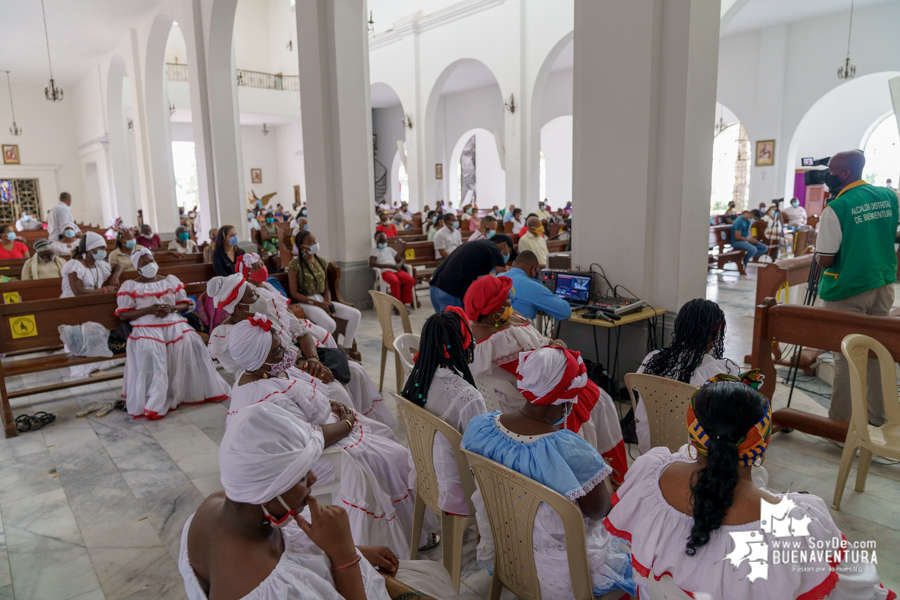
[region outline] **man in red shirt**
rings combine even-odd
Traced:
[[[161,241],[158,234],[153,234],[150,225],[146,224],[141,226],[141,234],[136,237],[136,243],[151,249],[159,249]]]
[[[376,232],[381,232],[385,234],[387,238],[394,238],[397,234],[397,230],[394,224],[389,222],[389,216],[385,213],[381,213],[380,218],[380,223],[376,227]]]

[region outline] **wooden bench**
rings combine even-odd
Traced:
[[[773,239],[768,236],[767,231],[767,223],[761,220],[757,220],[751,226],[751,235],[761,243],[767,246],[767,250],[766,254],[774,262],[777,258],[779,248],[778,239]],[[763,255],[757,255],[751,260],[758,263]]]
[[[708,269],[716,268],[720,270],[724,270],[726,264],[731,263],[735,264],[739,273],[744,276],[745,270],[743,260],[745,251],[732,248],[730,244],[731,238],[731,225],[716,225],[710,227],[710,231],[715,240],[714,250],[708,254]]]
[[[159,265],[161,269],[177,266],[203,264],[203,253],[195,253],[184,255],[184,258],[177,257],[165,250],[153,251],[154,258]],[[0,261],[0,275],[4,275],[16,278],[21,278],[22,270],[27,259],[6,259]]]

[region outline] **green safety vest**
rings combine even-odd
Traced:
[[[894,247],[898,224],[898,197],[892,189],[865,184],[847,188],[828,205],[835,213],[841,226],[842,238],[841,244],[832,266],[823,272],[819,286],[819,296],[825,301],[838,301],[895,282],[897,275],[897,257]]]

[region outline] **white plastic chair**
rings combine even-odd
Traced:
[[[405,333],[396,337],[393,344],[404,371],[404,385],[414,366],[413,358],[417,352],[419,347],[420,336],[416,334]]]
[[[381,268],[373,267],[372,266],[375,276],[374,290],[385,294],[390,295],[391,289],[390,284],[384,280],[382,276],[383,271]],[[404,268],[411,277],[415,277],[413,267],[409,265],[405,265]],[[415,295],[414,291],[414,301],[410,308],[414,309],[416,308]]]
[[[859,452],[855,490],[863,493],[873,454],[900,461],[900,399],[898,395],[896,369],[894,358],[884,345],[870,337],[853,333],[844,338],[841,345],[841,350],[849,365],[852,411],[851,419],[840,463],[833,502],[833,509],[839,510],[843,493],[857,448]],[[867,375],[868,357],[871,350],[876,356],[879,364],[882,393],[887,422],[879,428],[883,440],[873,440],[868,426],[867,393]]]
[[[335,497],[339,491],[341,486],[341,471],[343,455],[343,450],[337,446],[331,448],[327,448],[322,452],[322,457],[331,460],[334,466],[335,472],[335,479],[329,483],[323,484],[318,483],[312,488],[314,492],[312,495],[324,505],[329,505],[333,503]]]
[[[650,429],[651,447],[667,447],[671,452],[675,452],[689,440],[685,425],[685,415],[690,403],[690,398],[698,388],[679,381],[646,374],[629,373],[624,376],[625,384],[631,398],[633,410],[637,412],[635,388],[639,394],[641,401],[645,403]]]
[[[496,378],[489,375],[481,375],[475,381],[477,388],[481,393],[485,401],[488,411],[505,411],[497,392],[501,392],[507,397],[521,399],[521,405],[525,404],[525,399],[514,383],[505,379]]]

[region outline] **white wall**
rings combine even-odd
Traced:
[[[454,208],[462,208],[462,200],[459,196],[460,178],[460,158],[463,148],[473,134],[476,138],[476,202],[480,208],[489,208],[494,205],[503,206],[506,192],[506,183],[504,170],[502,170],[494,133],[483,129],[478,129],[465,132],[459,137],[456,144],[449,154],[450,158],[450,165],[445,168],[445,177],[449,191],[449,200],[453,202]]]
[[[275,128],[275,134],[278,164],[278,181],[276,203],[280,203],[294,214],[291,208],[294,201],[293,185],[300,185],[301,203],[307,200],[306,194],[301,122],[297,122],[281,125]]]
[[[541,107],[541,126],[545,125],[557,117],[573,114],[573,91],[574,87],[573,70],[568,69],[561,71],[553,72],[548,76]]]
[[[397,154],[397,141],[406,141],[406,131],[402,124],[403,116],[403,109],[400,105],[393,107],[376,109],[372,110],[373,133],[377,135],[378,147],[375,158],[383,164],[387,170],[387,190],[386,197],[392,201],[393,197],[391,192],[396,186],[395,173],[391,172],[394,159]]]
[[[79,81],[71,90],[66,90],[65,102],[73,102],[75,112],[77,116],[75,123],[77,138],[80,145],[96,140],[107,133],[106,124],[105,98],[102,89],[98,66],[93,66]],[[41,101],[51,104],[41,97]]]
[[[240,69],[256,71],[266,73],[273,73],[272,66],[272,53],[270,49],[270,44],[275,42],[271,39],[269,24],[269,0],[239,0],[236,9],[233,41],[234,45],[235,65]]]
[[[165,53],[165,63],[174,64],[172,63],[184,64],[188,64],[186,42],[182,32],[180,26],[173,23],[167,42]]]
[[[68,191],[73,197],[71,209],[74,217],[78,222],[90,221],[95,211],[99,215],[101,209],[99,205],[94,206],[85,198],[84,183],[78,151],[77,115],[76,104],[67,94],[64,102],[50,102],[45,99],[43,86],[14,86],[14,99],[17,125],[23,130],[23,135],[14,138],[7,133],[2,136],[4,144],[18,144],[21,165],[0,165],[0,178],[34,177],[26,172],[33,166],[57,166],[58,170],[41,171],[41,199],[44,221],[48,210],[57,204],[58,197],[48,197],[48,190]],[[0,111],[8,115],[9,104],[8,96],[0,97]],[[44,177],[53,179],[44,185]]]
[[[273,73],[280,73],[284,75],[297,75],[299,70],[297,54],[297,42],[296,19],[294,10],[290,5],[290,0],[268,0],[269,16],[269,24],[270,58]],[[292,50],[287,49],[288,41],[292,41]]]
[[[292,201],[292,193],[285,202],[284,191],[279,189],[280,182],[279,175],[279,165],[276,134],[263,135],[261,131],[262,127],[254,125],[241,126],[241,136],[243,159],[245,188],[241,200],[245,202],[250,191],[253,190],[258,197],[274,192],[279,192],[270,202],[271,207],[278,203],[290,205]],[[262,169],[262,184],[251,184],[251,171],[254,167]]]
[[[572,202],[573,116],[559,116],[545,125],[541,128],[541,151],[544,155],[546,168],[546,198],[551,208],[555,210],[565,206],[567,202]]]

